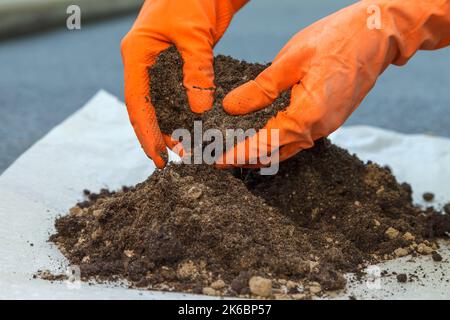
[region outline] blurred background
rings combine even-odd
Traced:
[[[130,28],[141,4],[142,0],[0,0],[0,173],[4,171],[17,157],[55,126],[81,107],[100,89],[105,89],[123,100],[123,73],[120,52],[120,41]],[[432,52],[420,52],[405,68],[391,67],[381,78],[373,91],[345,125],[371,125],[406,133],[425,133],[450,137],[450,48]],[[235,18],[227,33],[216,48],[216,52],[251,61],[270,62],[288,40],[300,29],[329,14],[354,2],[350,0],[253,0]],[[81,7],[81,30],[68,30],[66,26],[67,8],[72,3]]]

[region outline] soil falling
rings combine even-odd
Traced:
[[[241,170],[220,171],[205,165],[169,165],[166,169],[156,172],[142,183],[115,193],[104,191],[99,195],[89,194],[87,200],[56,221],[56,234],[51,237],[71,263],[80,265],[83,279],[111,280],[126,279],[134,287],[233,296],[305,299],[329,290],[345,288],[344,272],[361,270],[365,265],[409,254],[431,254],[439,249],[434,240],[450,232],[450,218],[431,209],[424,210],[412,203],[412,190],[408,184],[399,184],[389,170],[372,163],[364,163],[354,156],[323,139],[310,149],[281,164],[279,173],[274,176],[260,176],[257,171]],[[180,127],[191,128],[195,116],[189,113],[182,83],[181,60],[173,48],[162,55],[152,70],[152,98],[158,113],[161,128],[165,133]],[[232,127],[262,127],[269,117],[287,105],[288,98],[285,94],[268,111],[255,113],[246,118],[230,117],[219,107],[224,95],[233,88],[257,75],[264,67],[220,56],[215,60],[216,80],[216,108],[201,117],[205,125],[220,129]]]

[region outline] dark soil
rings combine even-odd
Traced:
[[[149,70],[151,81],[151,92],[152,102],[156,110],[160,127],[162,132],[171,135],[174,130],[182,128],[192,132],[194,121],[202,120],[203,131],[210,129],[220,129],[225,138],[225,129],[253,129],[257,130],[263,128],[269,119],[289,105],[290,97],[290,91],[284,93],[270,106],[262,110],[243,116],[231,116],[224,112],[222,102],[226,94],[235,88],[253,79],[269,65],[253,64],[237,60],[227,56],[219,55],[215,58],[214,65],[216,89],[214,106],[211,110],[201,115],[191,113],[183,84],[183,75],[182,70],[183,62],[180,55],[175,47],[171,47],[159,56],[155,65]]]
[[[169,165],[166,169],[156,172],[144,182],[118,192],[102,191],[99,196],[86,191],[87,200],[71,210],[69,215],[56,219],[57,233],[51,237],[71,263],[80,266],[83,278],[103,281],[126,279],[133,287],[235,296],[261,295],[279,298],[289,297],[300,299],[326,291],[342,289],[346,283],[343,273],[361,270],[367,264],[394,258],[396,249],[402,248],[410,254],[415,254],[419,244],[437,251],[436,237],[445,237],[450,228],[449,216],[440,214],[431,208],[425,210],[412,204],[412,188],[406,184],[399,184],[389,170],[372,163],[365,164],[356,157],[324,140],[319,140],[315,146],[280,164],[280,172],[274,176],[260,176],[257,171],[239,170],[220,171],[206,165]],[[167,133],[179,125],[191,128],[194,117],[188,112],[184,90],[181,84],[181,61],[175,49],[165,52],[151,72],[153,101],[157,109],[161,127]],[[226,92],[258,74],[264,67],[220,56],[216,60],[216,108],[202,117],[205,125],[222,129],[229,125],[236,127],[261,127],[270,116],[287,104],[287,95],[278,100],[268,113],[260,112],[242,118],[230,117],[219,108],[221,100]],[[272,290],[259,292],[248,284],[254,275],[272,280]]]
[[[424,193],[423,195],[423,199],[428,202],[432,202],[434,199],[435,195],[432,193],[426,192],[428,193]]]
[[[397,275],[397,281],[401,283],[406,283],[408,279],[408,276],[405,274],[401,274]]]
[[[434,251],[432,253],[432,257],[433,261],[437,262],[441,262],[443,259],[442,257],[438,252]]]
[[[425,212],[411,203],[411,188],[407,185],[399,185],[389,171],[374,164],[366,165],[340,148],[332,145],[319,145],[283,163],[277,176],[258,176],[255,172],[219,171],[207,166],[170,165],[164,170],[156,172],[146,181],[130,189],[84,203],[84,209],[72,209],[71,214],[56,220],[57,234],[51,237],[73,264],[80,264],[83,278],[95,277],[100,280],[128,279],[133,286],[199,292],[199,288],[209,287],[215,280],[222,279],[227,286],[216,292],[225,295],[248,294],[248,279],[254,274],[274,280],[274,287],[283,288],[278,279],[292,280],[304,283],[319,282],[323,290],[335,290],[345,287],[344,272],[359,270],[365,263],[394,258],[394,249],[403,248],[414,254],[416,245],[425,242],[433,247],[432,239],[445,236],[450,229],[448,216],[441,215],[429,209]],[[394,239],[385,233],[389,227],[399,231]],[[403,235],[409,231],[415,239],[404,239]]]

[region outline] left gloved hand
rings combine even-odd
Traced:
[[[254,150],[258,145],[255,141],[263,142],[264,147],[279,152],[279,160],[283,161],[304,149],[312,147],[315,140],[328,135],[340,127],[362,101],[375,84],[377,79],[390,64],[403,65],[420,49],[429,50],[441,48],[450,44],[450,0],[377,0],[373,1],[361,1],[311,25],[294,36],[278,55],[271,66],[264,71],[253,81],[247,83],[228,94],[223,103],[226,111],[234,115],[240,115],[252,112],[268,106],[285,90],[292,88],[290,106],[270,120],[264,129],[279,129],[279,142],[275,144],[258,133],[227,153],[228,159],[235,159],[232,164],[237,166],[237,151],[241,146],[246,150],[245,163],[255,163],[248,155],[258,155],[260,150]]]
[[[148,69],[154,65],[160,53],[172,45],[176,46],[183,58],[183,81],[191,110],[196,113],[202,113],[212,108],[214,93],[213,47],[221,38],[228,27],[233,17],[249,0],[146,0],[143,5],[138,17],[131,30],[124,38],[121,46],[124,65],[125,85],[125,99],[131,123],[145,153],[154,161],[156,166],[161,169],[165,167],[168,157],[166,147],[173,148],[177,143],[168,136],[161,133],[158,123],[156,114],[150,95],[150,81]]]

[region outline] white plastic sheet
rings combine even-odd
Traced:
[[[82,199],[82,190],[86,188],[95,191],[105,187],[117,189],[124,185],[132,185],[144,180],[155,168],[143,154],[129,124],[125,106],[113,96],[101,91],[79,111],[54,129],[19,158],[0,178],[0,278],[0,298],[25,299],[29,298],[70,299],[128,299],[207,298],[202,296],[134,290],[115,285],[91,285],[81,284],[79,288],[60,282],[51,283],[40,279],[32,279],[39,268],[58,272],[65,269],[67,262],[55,246],[47,242],[48,236],[54,232],[54,217],[64,214],[78,201]],[[429,191],[436,193],[438,202],[450,199],[450,140],[422,135],[404,135],[368,127],[348,127],[340,130],[331,137],[335,142],[353,151],[363,158],[390,165],[400,181],[411,182],[418,202],[422,192]],[[450,298],[450,284],[441,280],[443,271],[448,279],[449,271],[447,263],[434,272],[435,264],[429,257],[422,257],[406,264],[407,257],[378,266],[383,270],[393,270],[399,272],[413,270],[420,264],[429,274],[425,280],[399,285],[394,278],[382,278],[377,286],[366,283],[351,285],[345,294],[337,298],[345,298],[352,294],[359,298]],[[446,260],[450,255],[448,246],[444,245],[441,252]]]

